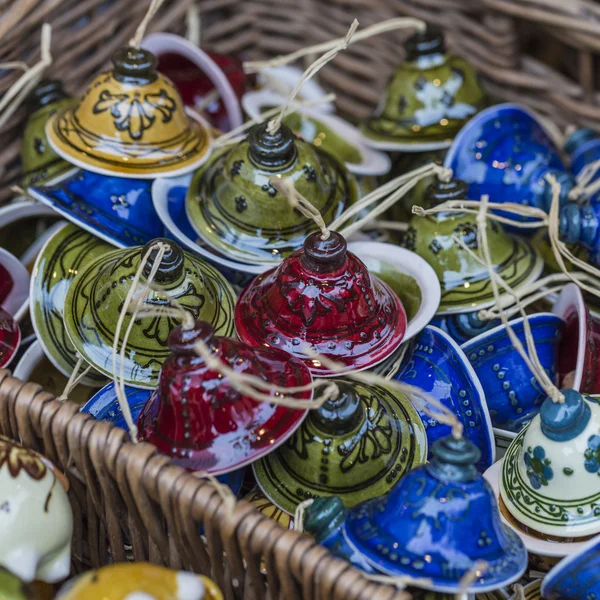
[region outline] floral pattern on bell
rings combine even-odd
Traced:
[[[586,470],[591,473],[598,473],[600,470],[600,435],[594,434],[588,440],[588,446],[584,454],[585,461],[584,465]]]
[[[229,150],[214,154],[209,163],[195,173],[186,198],[186,208],[189,219],[201,240],[228,258],[247,263],[277,263],[300,247],[308,234],[318,229],[314,221],[293,208],[288,199],[274,188],[270,179],[274,177],[285,177],[291,180],[299,194],[307,198],[319,211],[327,225],[358,199],[359,192],[356,180],[337,158],[296,137],[285,124],[276,134],[270,134],[263,123],[250,130],[248,138]]]
[[[554,474],[551,466],[551,460],[547,458],[544,448],[540,446],[536,446],[533,450],[530,446],[524,454],[524,461],[527,468],[527,473],[532,487],[537,490],[543,486],[547,486],[549,481],[552,480]]]
[[[314,375],[326,376],[334,374],[330,368],[305,353],[307,347],[346,366],[349,371],[370,368],[388,358],[400,344],[406,329],[406,315],[402,303],[387,284],[370,274],[364,264],[352,253],[347,251],[345,239],[339,234],[333,231],[327,240],[323,240],[319,231],[306,238],[303,248],[284,260],[279,267],[256,277],[242,293],[235,309],[236,330],[242,341],[252,345],[264,345],[284,350],[304,361]]]
[[[406,397],[393,390],[378,386],[368,386],[348,380],[335,380],[340,390],[340,397],[325,403],[322,408],[310,412],[307,419],[291,438],[277,450],[253,465],[256,480],[267,497],[276,505],[292,515],[297,505],[305,499],[338,495],[346,506],[351,507],[362,501],[387,493],[404,473],[425,462],[427,454],[425,431],[417,412]]]
[[[445,53],[443,35],[431,26],[426,32],[417,34],[405,43],[406,59],[391,75],[375,115],[364,123],[363,130],[366,137],[380,145],[389,144],[389,149],[400,143],[428,144],[449,142],[460,128],[479,110],[485,106],[485,95],[475,71],[465,60]]]

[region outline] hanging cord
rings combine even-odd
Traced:
[[[515,596],[514,600],[526,600],[526,598],[525,589],[523,585],[517,583],[512,586],[512,588],[515,592]]]
[[[193,0],[186,13],[186,38],[197,47],[201,47],[201,19],[199,7]]]
[[[300,502],[296,508],[294,516],[294,525],[293,530],[300,533],[304,533],[304,528],[305,512],[314,502],[314,498],[310,498],[301,502]]]
[[[129,45],[135,48],[140,48],[141,43],[146,32],[146,30],[150,22],[162,5],[164,0],[152,0],[144,17],[138,26],[133,37],[129,40]]]
[[[272,59],[261,61],[250,61],[244,63],[244,69],[247,74],[257,73],[268,68],[282,66],[293,62],[310,54],[320,54],[331,50],[335,48],[345,41],[345,38],[338,38],[323,43],[303,48],[290,54],[276,57]],[[368,27],[354,35],[350,43],[355,43],[382,33],[400,29],[412,28],[422,32],[426,30],[426,23],[421,20],[412,18],[400,17],[387,20]]]
[[[127,341],[137,318],[142,309],[143,300],[150,290],[150,286],[155,276],[163,257],[169,246],[162,242],[158,242],[150,247],[142,258],[136,273],[129,289],[118,319],[115,331],[112,352],[112,358],[113,380],[118,401],[129,431],[131,439],[134,443],[138,443],[138,426],[134,423],[125,392],[124,370]],[[155,249],[157,252],[151,270],[142,287],[139,288],[143,273],[151,254]],[[118,348],[119,338],[124,321],[131,307],[133,301],[133,311],[121,345],[120,354]],[[119,369],[117,374],[117,354],[120,360]],[[135,295],[139,297],[134,301]]]
[[[305,218],[314,220],[322,232],[321,239],[326,241],[330,236],[330,232],[321,214],[316,207],[299,193],[294,186],[293,181],[289,178],[276,177],[270,180],[272,186],[286,197],[293,208],[298,210]]]
[[[253,126],[273,117],[277,115],[280,111],[282,107],[278,106],[264,112],[257,118],[248,120],[243,124],[236,128],[222,135],[214,142],[213,147],[218,148],[238,143],[246,138],[245,132]],[[294,110],[300,108],[307,108],[320,105],[328,102],[332,102],[336,100],[336,94],[329,94],[314,100],[295,101],[292,107]]]
[[[555,403],[564,403],[565,397],[550,379],[540,362],[537,353],[534,340],[529,323],[528,317],[521,306],[520,311],[522,315],[524,331],[528,352],[525,351],[520,341],[512,328],[509,324],[507,315],[502,310],[500,317],[513,346],[517,350],[544,391]],[[483,195],[480,202],[480,212],[477,218],[477,234],[479,246],[482,250],[483,257],[488,271],[495,300],[498,307],[500,300],[500,293],[497,283],[502,282],[502,286],[515,298],[515,303],[520,307],[520,302],[512,290],[495,271],[492,262],[487,236],[487,221],[488,195]]]
[[[84,363],[83,357],[77,352],[77,361],[69,378],[60,396],[55,399],[64,403],[75,388],[89,372],[93,368],[89,365],[78,375],[79,372]]]
[[[596,160],[586,165],[585,166],[576,177],[576,186],[569,191],[568,198],[571,200],[577,200],[589,198],[600,190],[600,178],[595,181],[592,180],[600,169],[600,160]]]
[[[0,131],[16,111],[24,100],[30,93],[40,80],[45,69],[52,64],[52,58],[50,50],[52,29],[50,24],[44,23],[41,30],[40,55],[40,61],[30,68],[24,63],[20,61],[9,62],[0,64],[0,70],[5,69],[20,69],[24,71],[23,75],[10,87],[0,100]]]
[[[489,564],[483,560],[477,560],[469,570],[463,576],[460,580],[459,583],[460,588],[456,595],[456,600],[461,600],[467,592],[468,588],[480,578],[489,568]]]
[[[303,84],[311,78],[328,63],[334,59],[339,53],[347,48],[359,24],[356,18],[351,25],[345,37],[342,41],[337,43],[327,52],[314,61],[304,72],[288,96],[277,117],[268,123],[267,130],[270,134],[276,133],[281,126],[283,120],[287,115],[290,109],[290,105],[300,90]]]

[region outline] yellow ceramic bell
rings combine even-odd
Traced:
[[[91,83],[78,103],[57,112],[48,122],[47,135],[51,145],[62,158],[82,168],[106,175],[141,178],[153,178],[161,174],[172,176],[193,170],[207,159],[211,136],[201,122],[189,116],[175,87],[168,79],[156,71],[156,57],[148,51],[128,46],[116,52],[113,57],[113,70],[98,75]]]
[[[135,598],[149,600],[223,600],[222,593],[213,581],[206,577],[187,572],[171,570],[165,567],[142,562],[136,563],[117,563],[95,570],[88,571],[65,584],[55,600],[131,600]]]

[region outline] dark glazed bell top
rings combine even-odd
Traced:
[[[352,384],[339,380],[334,382],[338,385],[340,393],[338,397],[327,401],[318,409],[310,413],[310,417],[316,427],[320,430],[332,435],[341,435],[352,432],[361,422],[364,415],[364,409],[361,400]]]
[[[168,284],[176,282],[183,273],[184,265],[184,254],[180,246],[171,240],[164,238],[157,238],[147,243],[143,248],[141,252],[141,258],[142,260],[151,247],[160,241],[169,246],[164,254],[157,270],[153,281],[159,284]],[[151,252],[143,270],[143,275],[146,279],[150,274],[159,249],[155,248]]]
[[[478,472],[475,466],[480,459],[481,453],[477,447],[470,441],[463,437],[459,438],[455,438],[452,436],[448,436],[437,441],[433,444],[431,462],[426,465],[429,472],[442,481],[451,482],[467,482],[475,480],[478,476]]]
[[[211,343],[214,337],[214,329],[212,325],[205,321],[197,320],[192,329],[185,329],[181,324],[171,331],[168,338],[168,345],[170,350],[177,354],[192,355],[196,355],[195,348],[196,342],[201,341],[208,345]]]
[[[565,442],[573,439],[582,433],[587,426],[591,418],[591,410],[589,404],[585,401],[583,395],[576,391],[569,389],[560,390],[565,398],[564,403],[554,403],[551,398],[547,397],[540,409],[541,429],[545,436],[554,441],[561,442]]]
[[[445,50],[444,38],[441,30],[433,26],[429,26],[424,32],[420,32],[409,38],[405,44],[406,56],[406,61],[413,61],[422,56],[434,54],[443,54]]]
[[[248,133],[249,151],[249,156],[250,160],[255,167],[266,170],[279,171],[287,168],[293,164],[297,156],[297,150],[295,142],[295,137],[291,129],[282,123],[277,132],[271,133],[268,132],[268,123],[266,122],[253,126]]]
[[[334,271],[338,269],[344,265],[347,253],[347,246],[345,238],[337,232],[331,231],[329,237],[325,240],[322,239],[323,234],[319,231],[311,234],[306,238],[303,246],[302,263],[306,269],[315,273],[326,273]]]
[[[34,112],[43,107],[56,102],[69,98],[69,96],[64,90],[62,81],[58,80],[41,80],[35,87],[28,97],[27,102],[30,112]]]
[[[157,59],[153,54],[144,49],[131,47],[126,47],[120,49],[113,54],[112,59],[114,66],[114,78],[121,82],[142,85],[153,82],[157,77],[156,67],[157,63]]]
[[[464,181],[457,179],[452,179],[448,182],[444,182],[436,178],[436,181],[427,188],[424,194],[424,200],[427,207],[430,208],[451,200],[463,200],[467,198],[468,186]]]
[[[315,538],[318,544],[320,543],[341,526],[345,519],[348,512],[343,503],[341,498],[337,496],[331,497],[323,497],[315,498],[313,503],[306,509],[305,513],[304,530]]]

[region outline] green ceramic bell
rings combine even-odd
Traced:
[[[57,80],[42,80],[34,89],[28,99],[28,108],[30,115],[26,123],[21,146],[21,158],[23,174],[21,184],[24,189],[31,185],[38,185],[74,167],[56,155],[48,142],[45,131],[47,121],[56,111],[72,103],[73,99],[69,97],[63,88],[62,82]]]
[[[410,221],[404,242],[405,246],[425,259],[434,269],[440,282],[442,293],[438,314],[448,314],[472,311],[493,304],[494,298],[488,271],[481,263],[458,243],[455,238],[459,238],[473,252],[481,256],[478,245],[476,220],[474,215],[452,212],[442,212],[424,217],[414,216]],[[520,237],[508,235],[496,221],[489,219],[487,230],[487,237],[493,265],[497,273],[515,290],[537,279],[543,268],[543,260],[528,241]],[[467,186],[464,182],[455,179],[448,182],[437,181],[430,186],[419,204],[427,208],[438,205],[448,200],[466,199]]]
[[[44,591],[38,591],[35,586],[24,582],[5,568],[0,568],[0,600],[42,600],[45,596]],[[37,584],[37,588],[41,587]]]
[[[416,410],[405,396],[380,386],[369,386],[349,380],[336,380],[340,391],[339,397],[328,401],[320,408],[310,412],[306,420],[293,436],[275,451],[253,465],[257,482],[267,497],[284,511],[293,514],[297,505],[308,498],[340,496],[347,507],[351,507],[365,500],[387,493],[404,473],[426,461],[427,443],[424,427]]]
[[[290,178],[298,192],[309,200],[320,212],[326,223],[330,223],[358,198],[358,188],[354,178],[340,161],[313,145],[296,137],[285,124],[276,133],[269,133],[266,123],[253,126],[246,139],[228,151],[218,154],[195,174],[186,198],[187,213],[193,226],[202,240],[228,258],[247,263],[278,263],[284,257],[301,247],[306,236],[318,228],[313,220],[305,217],[291,206],[287,198],[272,186],[271,180],[276,177]]]
[[[425,32],[416,34],[405,43],[405,59],[391,75],[375,115],[363,124],[362,130],[371,145],[389,150],[422,151],[448,147],[453,137],[470,118],[485,106],[485,95],[474,69],[464,60],[446,53],[443,36],[440,30],[430,27]]]
[[[170,246],[162,258],[153,282],[162,289],[148,291],[141,300],[145,308],[170,307],[172,298],[196,320],[202,320],[211,324],[216,334],[222,336],[232,336],[234,332],[233,313],[236,298],[231,286],[217,270],[195,255],[184,251],[170,239],[156,239],[144,246],[112,251],[103,255],[79,272],[70,285],[65,301],[64,315],[67,332],[76,350],[99,371],[113,377],[112,349],[118,320],[133,279],[139,268],[141,259],[152,245],[162,241]],[[131,331],[126,348],[124,371],[126,384],[139,388],[152,389],[156,387],[161,366],[171,352],[167,343],[169,333],[181,321],[169,316],[148,316],[137,319]],[[143,271],[142,282],[149,274],[156,256],[154,249]],[[130,321],[131,307],[121,329],[120,340],[124,337]],[[120,369],[120,360],[117,356],[117,369]]]

